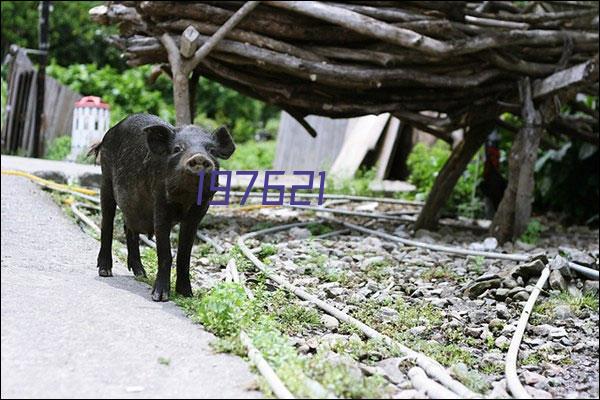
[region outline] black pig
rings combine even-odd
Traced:
[[[224,126],[211,133],[192,125],[175,127],[153,115],[135,114],[124,119],[106,133],[101,143],[94,146],[90,152],[99,155],[102,172],[101,197],[102,225],[100,250],[97,261],[99,275],[105,277],[112,276],[112,243],[114,218],[117,204],[123,213],[128,253],[127,261],[128,267],[137,276],[146,275],[139,253],[139,234],[156,235],[158,270],[152,293],[152,300],[167,302],[170,288],[170,271],[172,263],[170,233],[173,226],[181,222],[176,263],[177,271],[176,292],[185,296],[192,296],[189,274],[190,256],[198,225],[208,210],[208,202],[214,193],[209,191],[205,180],[201,205],[196,204],[199,183],[198,174],[201,170],[208,172],[219,167],[218,159],[228,159],[236,149],[228,130]]]

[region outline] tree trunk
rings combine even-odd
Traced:
[[[532,98],[532,92],[529,78],[525,78],[519,82],[519,88],[523,105],[522,110],[523,127],[519,131],[512,145],[509,160],[508,185],[493,221],[491,228],[491,234],[497,238],[500,243],[517,238],[524,232],[530,219],[533,199],[534,183],[534,169],[542,131],[542,119],[540,114],[535,108]]]
[[[173,88],[174,102],[176,114],[176,125],[179,126],[193,123],[191,117],[189,83],[188,77],[180,71],[174,71],[173,82]]]
[[[191,123],[193,123],[195,118],[197,109],[196,104],[196,95],[199,83],[200,75],[199,70],[194,70],[189,80],[189,95],[190,103],[189,101]]]
[[[439,173],[430,192],[426,202],[415,224],[414,230],[423,229],[433,229],[437,224],[440,211],[450,196],[458,180],[475,154],[483,144],[487,136],[493,127],[492,123],[487,123],[470,128],[464,139],[454,149],[449,159]]]

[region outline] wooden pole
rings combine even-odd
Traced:
[[[450,196],[458,180],[464,171],[470,161],[482,145],[493,126],[490,122],[485,124],[471,127],[465,135],[464,140],[458,144],[452,152],[450,157],[439,173],[429,194],[426,202],[415,224],[414,229],[432,229],[436,227],[440,211]]]
[[[534,193],[534,171],[537,154],[542,132],[542,118],[540,112],[535,107],[533,102],[532,89],[529,78],[523,78],[519,83],[519,88],[522,101],[522,114],[523,126],[519,131],[512,145],[509,160],[508,185],[494,218],[491,228],[492,235],[496,237],[500,243],[517,238],[525,231],[530,218]]]
[[[39,7],[39,49],[40,51],[39,66],[37,77],[36,111],[35,120],[35,129],[33,139],[31,154],[34,157],[41,157],[41,139],[43,134],[44,120],[44,108],[45,86],[46,69],[49,45],[48,40],[49,16],[50,6],[48,1],[41,1]]]

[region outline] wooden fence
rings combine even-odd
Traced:
[[[8,88],[5,118],[2,122],[1,143],[3,153],[16,154],[30,156],[34,155],[33,142],[35,126],[37,83],[37,72],[33,64],[22,49],[18,49],[13,56],[8,66],[10,70],[8,81]],[[58,136],[71,134],[74,103],[82,97],[51,77],[46,77],[44,103],[44,114],[42,118],[42,137],[39,144],[40,145],[39,154],[43,154],[46,144]]]

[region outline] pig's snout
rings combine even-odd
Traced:
[[[206,172],[212,171],[215,167],[214,162],[207,157],[201,154],[196,154],[185,161],[185,167],[186,171],[194,175],[198,174],[201,170],[208,171]]]

